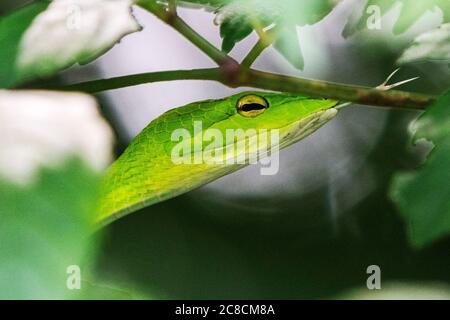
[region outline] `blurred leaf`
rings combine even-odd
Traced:
[[[391,190],[391,196],[398,206],[409,227],[409,234],[410,240],[414,246],[421,247],[450,233],[450,150],[450,92],[441,98],[420,117],[416,124],[416,130],[415,139],[425,138],[432,141],[435,147],[429,156],[427,162],[415,172],[397,174],[394,178]]]
[[[381,290],[368,290],[367,287],[350,290],[344,294],[339,295],[337,299],[354,300],[450,300],[450,287],[445,283],[417,283],[395,282],[391,282],[384,285],[383,283]]]
[[[135,298],[135,295],[129,292],[112,287],[103,285],[99,285],[91,283],[87,281],[82,281],[81,288],[81,292],[76,296],[71,298],[79,298],[93,300],[130,300]]]
[[[404,52],[398,61],[398,63],[402,64],[426,60],[450,60],[450,23],[442,25],[438,28],[424,33],[420,35],[415,39],[413,44],[407,49]]]
[[[46,169],[41,171],[35,183],[25,186],[15,185],[4,180],[0,181],[0,214],[1,218],[0,231],[0,287],[9,289],[0,291],[0,299],[62,299],[74,293],[65,286],[68,276],[66,272],[68,267],[72,265],[79,265],[83,276],[86,271],[82,268],[84,259],[91,259],[95,253],[97,245],[94,237],[90,237],[92,231],[91,227],[92,217],[96,206],[99,177],[79,161],[73,160],[57,169]]]
[[[88,95],[80,93],[73,93],[31,90],[0,90],[0,143],[1,147],[0,158],[0,175],[20,184],[25,184],[32,180],[35,173],[40,167],[51,167],[58,165],[68,157],[75,155],[83,160],[96,170],[101,171],[112,161],[112,145],[114,140],[112,130],[100,113],[95,99]]]
[[[227,4],[231,2],[233,0],[179,0],[178,3],[179,5],[190,6],[197,5],[200,7],[211,7],[215,9]]]
[[[309,24],[313,24],[323,19],[333,8],[333,3],[328,0],[310,0],[296,1],[290,0],[281,2],[274,0],[255,0],[251,1],[235,0],[230,3],[219,10],[218,17],[222,21],[222,25],[232,23],[246,26],[244,30],[228,29],[227,32],[222,32],[223,41],[228,49],[241,40],[251,33],[252,29],[263,29],[270,26],[279,26],[274,46],[293,66],[299,69],[303,69],[304,65],[303,58],[298,39],[297,34],[296,26],[303,26]]]
[[[93,234],[93,218],[97,205],[97,199],[100,177],[78,159],[71,159],[59,168],[42,170],[34,183],[27,186],[19,186],[4,180],[0,180],[0,250],[0,288],[9,288],[0,292],[0,299],[134,299],[134,294],[109,286],[93,284],[85,279],[90,278],[91,268],[96,260],[101,237],[98,233]],[[68,266],[80,266],[81,285],[80,289],[68,289],[67,282],[69,277]]]
[[[278,50],[280,54],[296,68],[302,70],[304,67],[304,61],[302,52],[299,40],[295,26],[292,28],[287,28],[281,29],[278,33],[278,38],[274,43],[274,47]]]
[[[86,94],[39,91],[26,91],[0,90],[0,257],[0,288],[9,288],[0,292],[0,299],[55,299],[89,297],[93,294],[91,290],[69,290],[66,284],[70,275],[67,270],[69,266],[78,266],[81,270],[80,279],[85,280],[90,268],[84,262],[92,264],[98,244],[98,234],[93,235],[93,223],[97,207],[100,172],[111,161],[112,139],[111,130],[99,113],[95,100]]]
[[[415,137],[417,139],[424,138],[433,141],[435,145],[439,146],[439,144],[445,144],[449,141],[450,137],[450,91],[448,93],[442,96],[433,106],[429,108],[417,122],[414,126],[416,130]]]
[[[5,17],[0,17],[0,45],[2,49],[0,51],[0,88],[8,88],[13,86],[21,80],[16,67],[16,58],[18,54],[19,46],[22,35],[32,22],[33,19],[40,13],[46,9],[49,3],[46,1],[35,1],[35,2]]]
[[[21,41],[17,65],[24,77],[42,77],[49,76],[76,63],[85,64],[100,56],[126,35],[140,30],[140,26],[131,13],[131,0],[61,0],[52,2],[47,9],[36,18],[25,33]]]
[[[226,52],[231,51],[235,45],[249,35],[254,30],[262,30],[269,27],[284,25],[279,28],[280,32],[278,36],[279,41],[275,41],[275,48],[294,66],[299,69],[303,69],[303,60],[297,38],[293,36],[297,34],[295,26],[302,26],[316,23],[323,19],[333,9],[335,2],[331,0],[286,0],[282,1],[276,0],[219,0],[215,1],[201,0],[186,0],[181,2],[181,4],[186,3],[209,6],[214,8],[217,14],[216,21],[221,27],[221,37],[223,38],[222,49]]]
[[[448,15],[450,14],[450,0],[427,0],[423,1],[407,0],[403,0],[401,12],[399,17],[394,27],[394,34],[400,34],[405,32],[416,23],[417,20],[422,17],[425,13],[433,11],[440,8],[444,14],[446,19],[450,18]]]
[[[445,22],[450,22],[450,0],[425,0],[421,1],[413,0],[398,0],[394,1],[390,0],[369,0],[365,6],[362,12],[357,15],[359,16],[353,16],[347,24],[342,34],[346,37],[353,35],[356,31],[360,31],[367,27],[367,21],[372,13],[368,11],[369,7],[376,6],[380,9],[381,16],[401,3],[401,12],[394,26],[394,34],[400,34],[406,31],[421,17],[427,12],[439,9],[443,12]]]

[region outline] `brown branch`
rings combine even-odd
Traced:
[[[428,95],[393,90],[391,91],[385,91],[372,88],[328,82],[323,81],[306,79],[259,71],[251,69],[246,74],[245,78],[241,80],[240,86],[248,86],[275,91],[303,94],[313,97],[320,97],[332,99],[340,101],[347,101],[366,105],[396,107],[403,107],[415,109],[423,109],[434,101],[436,97]]]
[[[154,82],[185,80],[195,80],[216,81],[231,87],[250,87],[274,91],[299,94],[314,97],[327,98],[344,102],[346,101],[355,103],[375,106],[398,107],[416,109],[423,109],[434,101],[436,97],[422,94],[399,91],[384,91],[366,87],[340,84],[316,80],[306,79],[265,72],[252,69],[246,69],[230,70],[229,75],[222,68],[153,72],[92,81],[61,87],[54,89],[94,93]]]

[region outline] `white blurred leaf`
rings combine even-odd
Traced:
[[[131,12],[132,0],[54,0],[46,10],[37,16],[22,38],[19,50],[17,64],[20,72],[24,74],[29,78],[33,76],[48,76],[76,63],[86,63],[96,58],[108,50],[125,35],[141,30],[139,25]]]
[[[28,183],[40,166],[56,166],[68,158],[75,156],[81,158],[94,169],[101,170],[112,161],[113,134],[110,128],[98,111],[96,101],[90,96],[79,93],[62,93],[46,91],[16,91],[0,90],[0,143],[1,147],[0,158],[0,175],[19,183]]]
[[[427,32],[420,35],[415,39],[413,44],[404,52],[398,61],[401,65],[402,64],[425,60],[450,60],[450,23],[442,25],[438,28]]]
[[[391,282],[382,286],[381,290],[369,290],[366,288],[362,288],[354,289],[338,297],[338,299],[361,300],[450,300],[450,289],[446,284],[440,283],[413,283]]]

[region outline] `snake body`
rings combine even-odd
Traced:
[[[247,163],[238,162],[216,163],[173,163],[173,149],[179,145],[180,141],[173,141],[173,131],[182,129],[192,137],[188,144],[201,140],[195,126],[201,122],[203,133],[210,128],[225,135],[227,130],[255,130],[259,140],[263,138],[260,131],[277,129],[279,133],[278,148],[284,148],[311,134],[335,116],[338,111],[334,108],[336,101],[324,99],[315,99],[295,95],[261,92],[243,92],[223,99],[195,102],[166,112],[153,121],[133,140],[125,151],[109,168],[103,180],[102,195],[97,223],[104,225],[136,210],[176,196],[201,186],[244,167]],[[192,157],[197,152],[203,152],[207,149],[216,152],[231,147],[235,152],[232,157],[249,158],[248,150],[242,150],[243,145],[250,146],[252,137],[246,136],[244,145],[237,137],[232,143],[225,141],[203,141],[198,149],[192,148]]]

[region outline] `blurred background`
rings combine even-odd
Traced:
[[[117,221],[107,228],[100,259],[95,265],[95,277],[116,284],[128,292],[137,292],[147,297],[184,299],[189,298],[215,299],[316,298],[340,297],[356,288],[365,287],[367,277],[366,268],[373,264],[381,266],[383,284],[409,283],[419,288],[411,294],[420,294],[425,286],[450,286],[449,237],[419,251],[411,248],[407,241],[403,221],[386,194],[394,171],[416,167],[423,158],[423,147],[409,148],[408,124],[418,116],[417,112],[353,105],[342,110],[335,119],[313,135],[280,153],[280,172],[274,176],[260,176],[258,166],[251,166],[185,195],[148,208]],[[311,78],[376,87],[396,68],[395,61],[417,33],[440,25],[442,18],[440,12],[427,12],[407,33],[393,36],[392,29],[399,8],[390,11],[382,19],[382,30],[365,30],[345,39],[341,34],[352,12],[363,9],[365,1],[343,1],[328,17],[313,26],[302,27],[297,29],[305,61],[305,71],[297,71],[274,49],[268,48],[254,65],[259,69]],[[134,13],[145,30],[126,37],[114,48],[95,62],[85,66],[70,69],[63,74],[64,81],[73,82],[153,71],[213,67],[213,63],[180,35],[150,14],[135,7]],[[134,136],[161,113],[193,101],[223,97],[246,88],[230,89],[219,84],[202,81],[184,81],[143,85],[109,92],[99,95],[104,114],[116,130],[118,155]],[[422,63],[402,68],[392,81],[399,81],[415,77],[421,78],[401,88],[405,90],[434,94],[441,93],[450,87],[450,72],[447,64]],[[195,29],[219,48],[221,41],[218,28],[213,24],[214,14],[204,10],[180,9],[180,15]],[[257,40],[256,34],[252,35],[237,45],[231,54],[240,61]],[[2,1],[1,10],[5,12],[18,5],[17,1]]]

